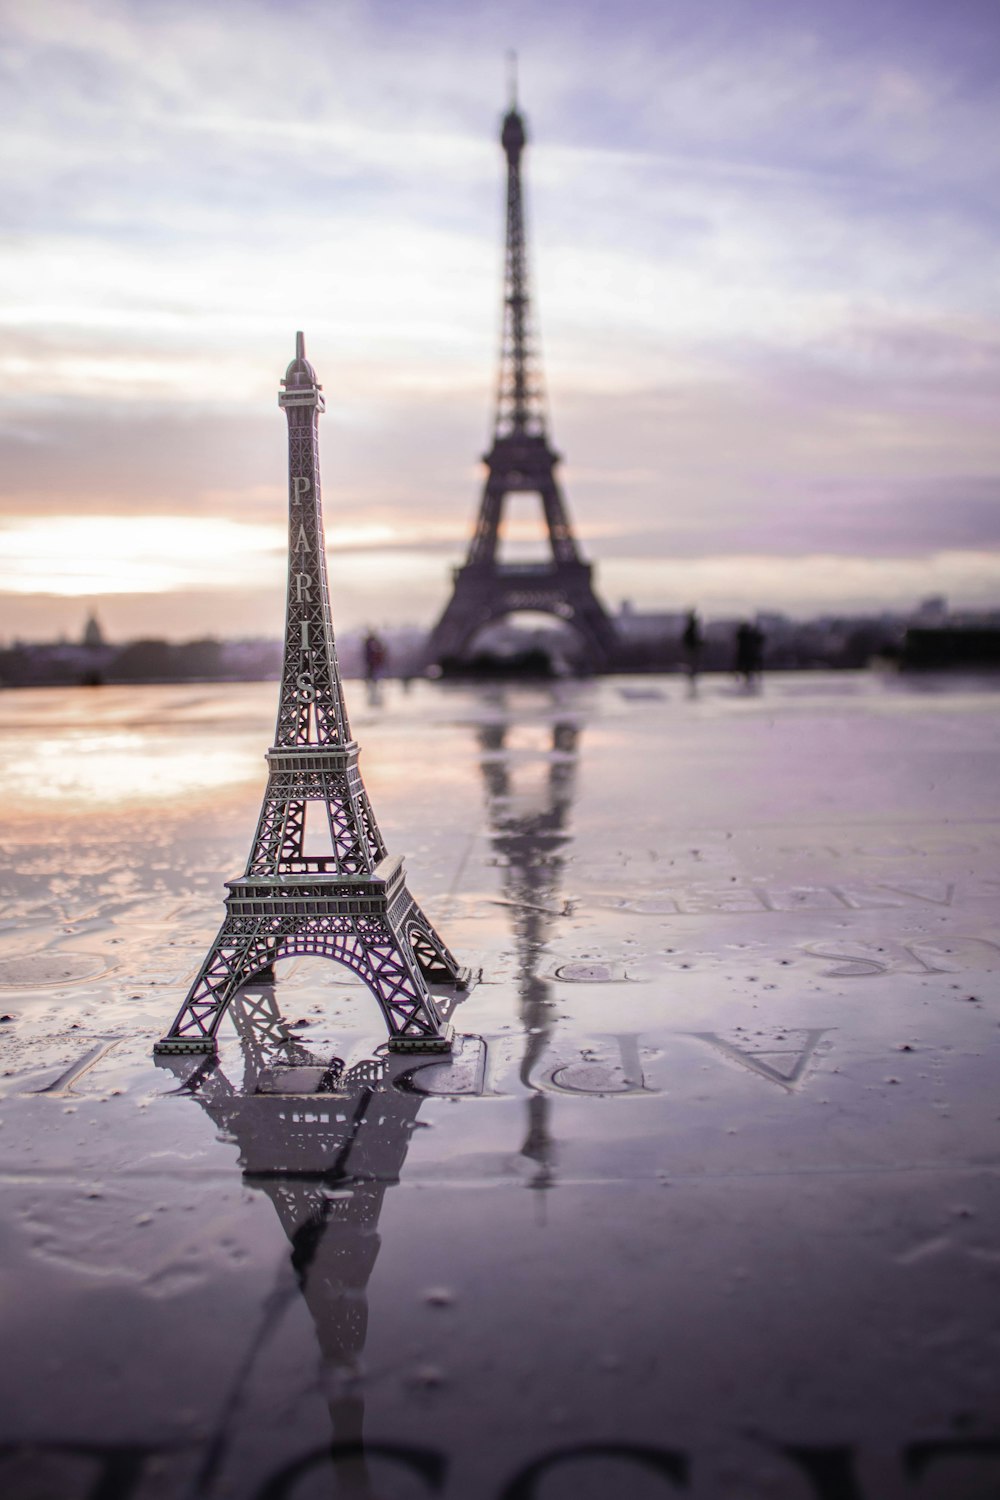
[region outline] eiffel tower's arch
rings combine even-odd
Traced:
[[[609,665],[617,642],[607,617],[593,593],[590,564],[581,563],[557,566],[546,563],[502,565],[494,567],[467,566],[460,571],[453,598],[435,633],[435,659],[439,661],[467,657],[477,637],[494,624],[522,613],[545,615],[571,629],[586,664],[594,668]]]

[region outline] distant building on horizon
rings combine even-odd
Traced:
[[[100,649],[108,644],[96,614],[93,610],[88,617],[81,638],[81,646],[90,649]]]
[[[949,612],[947,599],[939,594],[925,598],[921,601],[912,615],[912,622],[917,625],[927,626],[942,625],[949,619]]]

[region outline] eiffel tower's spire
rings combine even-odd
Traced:
[[[503,329],[494,439],[510,436],[544,436],[546,428],[544,394],[532,325],[523,196],[520,165],[527,136],[524,120],[517,107],[515,67],[511,81],[511,106],[503,120],[500,140],[507,160],[506,226]]]

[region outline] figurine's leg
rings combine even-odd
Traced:
[[[388,1027],[390,1050],[414,1050],[447,1051],[451,1048],[450,1028],[443,1021],[408,945],[399,941],[388,923],[379,923],[363,933],[344,934],[333,939],[326,951],[330,956],[352,968],[366,984],[378,1002]]]
[[[239,918],[239,931],[231,919],[226,919],[167,1035],[155,1044],[154,1052],[164,1054],[187,1052],[215,1053],[215,1034],[232,996],[270,963],[273,949],[267,938],[243,930],[243,921]]]
[[[409,909],[396,925],[413,952],[419,969],[427,982],[466,988],[468,984],[468,971],[461,967],[421,909],[411,896]]]
[[[274,963],[279,955],[279,940],[266,940],[267,959],[261,968],[250,977],[255,984],[273,984],[276,979]]]

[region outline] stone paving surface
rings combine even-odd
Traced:
[[[378,706],[347,684],[364,776],[391,853],[405,853],[410,886],[455,952],[484,976],[453,1017],[459,1040],[451,1061],[385,1057],[379,1010],[345,970],[314,960],[280,964],[277,984],[249,991],[228,1018],[218,1067],[154,1066],[150,1048],[172,1017],[219,921],[224,881],[242,870],[258,810],[275,705],[274,684],[6,693],[0,700],[4,909],[0,936],[3,1400],[0,1404],[0,1494],[8,1500],[174,1500],[178,1497],[548,1500],[689,1495],[696,1500],[980,1500],[1000,1494],[1000,981],[1000,683],[808,674],[769,679],[756,695],[709,677],[693,697],[679,678],[617,679],[547,688],[388,684]]]

